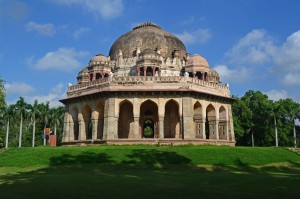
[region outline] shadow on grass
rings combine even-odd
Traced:
[[[4,175],[0,175],[0,199],[29,198],[119,198],[125,199],[132,198],[212,198],[299,198],[300,170],[300,165],[296,163],[291,162],[286,165],[273,165],[262,167],[253,167],[243,163],[240,159],[237,159],[235,165],[195,165],[191,164],[191,160],[174,152],[164,152],[153,149],[153,150],[134,149],[131,154],[126,155],[126,159],[121,161],[104,153],[100,153],[84,152],[79,155],[74,155],[64,154],[58,157],[54,157],[50,159],[50,163],[47,168],[43,168]]]

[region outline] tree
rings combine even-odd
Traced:
[[[29,116],[32,122],[33,122],[33,126],[32,141],[32,147],[35,147],[35,141],[36,125],[36,121],[38,117],[39,115],[40,117],[40,107],[38,103],[38,100],[35,100],[33,105],[29,105]]]
[[[250,133],[253,126],[252,119],[252,112],[246,104],[246,103],[237,97],[232,97],[236,99],[235,103],[232,105],[233,119],[235,134],[236,145],[250,145],[250,137],[249,131]]]
[[[300,111],[300,105],[292,100],[293,99],[288,98],[287,99],[283,99],[279,100],[280,106],[281,104],[281,109],[283,113],[285,118],[283,119],[287,119],[292,123],[293,129],[293,135],[294,141],[293,139],[294,145],[295,148],[297,146],[296,129],[296,125],[295,123],[296,119],[299,119]]]
[[[63,121],[64,111],[64,107],[56,107],[58,108],[54,108],[50,109],[50,118],[49,116],[50,122],[53,126],[54,124],[54,133],[56,136],[57,132],[57,127],[61,125]]]
[[[19,147],[23,146],[22,145],[22,132],[23,124],[23,120],[25,117],[27,113],[28,104],[25,102],[23,97],[20,97],[20,98],[17,102],[15,106],[16,106],[16,111],[18,115],[20,118],[20,123],[19,140]]]
[[[6,107],[5,107],[3,111],[4,115],[3,113],[3,118],[6,122],[6,133],[5,144],[5,148],[8,148],[8,142],[9,134],[9,130],[10,122],[13,117],[15,114],[15,106],[11,105]]]
[[[44,103],[40,104],[40,108],[39,106],[40,109],[41,121],[43,121],[44,125],[44,129],[46,128],[49,123],[49,114],[50,110],[49,106],[49,102]],[[46,144],[46,135],[44,138],[44,147]]]
[[[5,82],[4,80],[0,78],[0,111],[4,109],[6,106],[5,93],[4,82]],[[1,111],[0,113],[0,117],[2,115]]]

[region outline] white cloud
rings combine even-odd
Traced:
[[[270,61],[271,57],[272,54],[275,49],[272,38],[263,30],[257,30],[255,29],[250,32],[244,37],[240,39],[238,43],[232,47],[232,49],[227,52],[225,56],[229,57],[231,63],[242,64],[252,64],[256,65],[259,64],[263,64],[269,61]]]
[[[33,104],[35,100],[38,100],[39,103],[44,103],[49,102],[49,106],[52,107],[62,106],[63,104],[58,101],[66,97],[67,87],[68,86],[61,83],[51,89],[47,94],[43,95],[23,95],[24,99],[25,99],[26,103]],[[18,98],[15,99],[6,101],[9,104],[14,104],[20,99]]]
[[[267,95],[268,95],[269,99],[276,101],[281,100],[279,99],[284,99],[288,98],[288,96],[287,91],[283,90],[277,90],[273,89],[264,93]]]
[[[48,94],[44,95],[28,96],[26,96],[24,97],[27,103],[33,104],[35,99],[37,99],[39,103],[44,103],[49,102],[49,106],[52,107],[62,106],[63,104],[57,101],[66,97],[67,87],[68,86],[61,83],[60,83],[50,90]]]
[[[34,90],[35,89],[31,86],[23,82],[16,82],[12,83],[5,83],[4,86],[5,89],[7,94],[16,94],[25,95],[33,92]]]
[[[28,64],[32,66],[37,69],[42,70],[52,69],[61,71],[65,72],[69,72],[81,66],[81,63],[79,59],[85,57],[90,54],[89,53],[85,51],[78,51],[78,52],[73,48],[59,48],[59,49],[53,52],[49,52],[47,53],[41,58],[37,60],[33,60],[34,58],[32,57],[28,59]]]
[[[287,86],[296,86],[296,85],[300,86],[300,71],[299,73],[295,74],[297,73],[292,74],[294,73],[290,73],[284,74],[284,75],[281,81],[281,83],[282,83]]]
[[[39,24],[35,22],[31,21],[29,22],[25,25],[26,31],[36,31],[41,34],[47,36],[53,36],[55,33],[55,27],[54,25],[49,23],[47,24]]]
[[[191,32],[184,31],[183,33],[179,34],[175,34],[183,43],[188,44],[203,44],[209,41],[212,36],[211,31],[208,29],[202,29],[200,28],[196,30]]]
[[[300,86],[300,58],[299,54],[300,50],[300,31],[296,31],[288,37],[285,43],[281,46],[277,48],[273,55],[275,64],[274,72],[282,76],[282,78],[281,83],[288,86],[296,86],[296,85]]]
[[[246,81],[250,75],[250,71],[245,68],[231,69],[230,69],[225,65],[217,65],[217,66],[213,68],[213,69],[217,71],[220,76],[220,80],[223,82],[239,82]]]
[[[75,39],[77,39],[83,35],[84,34],[89,32],[90,30],[90,28],[86,27],[80,27],[80,28],[74,31],[73,35]]]
[[[104,19],[112,19],[121,15],[124,9],[122,0],[96,0],[98,1],[92,0],[55,0],[54,2],[58,4],[64,4],[69,6],[74,5],[80,6],[87,10],[88,11],[100,16]]]

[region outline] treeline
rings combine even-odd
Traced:
[[[51,128],[52,134],[56,134],[57,138],[57,144],[59,145],[62,139],[63,123],[65,108],[63,107],[50,108],[49,102],[44,103],[40,103],[36,99],[33,104],[29,104],[25,102],[24,98],[20,97],[18,101],[15,104],[7,105],[5,98],[4,80],[0,78],[0,148],[7,147],[31,147],[43,145],[47,145],[46,140],[43,135],[44,133],[44,128]]]
[[[256,146],[276,146],[276,133],[277,135],[277,142],[279,146],[299,146],[300,127],[296,125],[296,121],[300,119],[300,104],[295,102],[291,99],[281,99],[277,101],[270,100],[267,95],[264,94],[259,91],[250,90],[241,98],[236,97],[236,102],[232,105],[234,128],[236,140],[236,144],[242,146],[250,146],[253,144]]]
[[[62,137],[63,121],[65,109],[64,107],[49,108],[49,102],[45,103],[39,103],[36,99],[32,105],[25,102],[24,98],[20,97],[20,99],[14,104],[4,106],[1,111],[0,130],[0,148],[5,147],[31,147],[43,145],[47,144],[46,140],[43,135],[44,131],[44,128],[51,128],[52,134],[57,134],[57,143],[60,144]]]

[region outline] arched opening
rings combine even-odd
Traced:
[[[100,79],[102,77],[100,73],[96,73],[96,80]]]
[[[153,76],[153,71],[152,67],[147,67],[146,72],[146,76]]]
[[[70,127],[70,132],[74,134],[73,135],[74,140],[78,140],[79,136],[79,127],[78,114],[78,110],[75,106],[72,110],[71,114],[72,120],[74,122],[71,122]],[[71,136],[72,138],[72,135]]]
[[[173,101],[175,100],[171,100],[167,102],[165,106],[164,127],[164,138],[179,138],[180,136],[180,125],[179,108],[177,102]]]
[[[226,111],[226,110],[222,105],[219,110],[219,139],[226,140],[227,138],[227,131],[226,133],[227,126]]]
[[[208,81],[208,75],[206,71],[204,74],[204,81]]]
[[[133,105],[128,101],[126,100],[121,103],[120,103],[118,127],[118,138],[128,138],[132,137],[129,135],[133,135],[134,127],[133,109]]]
[[[90,81],[94,80],[93,79],[93,74],[90,74]]]
[[[97,139],[103,139],[103,132],[104,116],[104,105],[102,103],[98,103],[96,107],[96,110],[98,114],[97,131]]]
[[[195,78],[201,80],[202,78],[202,73],[200,72],[196,72],[195,76],[197,77]]]
[[[154,138],[154,123],[151,119],[147,119],[144,121],[143,128],[143,137],[146,138]]]
[[[155,68],[155,72],[154,76],[159,76],[159,68],[157,67]]]
[[[157,104],[150,100],[146,100],[148,101],[143,102],[140,107],[140,118],[139,122],[140,130],[140,136],[143,138],[148,138],[150,137],[145,137],[144,132],[144,127],[145,127],[149,126],[148,131],[149,129],[149,128],[153,130],[153,137],[151,136],[153,138],[157,138],[159,137],[158,126],[158,108]],[[146,126],[144,126],[146,122],[147,121],[148,121]],[[153,128],[152,126],[153,124]]]
[[[104,78],[109,77],[109,74],[108,73],[104,73]]]
[[[188,72],[189,76],[189,77],[193,77],[193,73],[192,72]]]
[[[140,70],[140,74],[138,75],[143,76],[144,76],[144,69],[145,68],[141,67],[138,69]]]
[[[206,122],[205,126],[206,132],[205,131],[206,137],[206,139],[214,139],[216,138],[215,131],[216,116],[215,111],[215,109],[211,104],[207,106],[206,111]]]
[[[197,101],[194,105],[194,114],[193,118],[194,120],[194,126],[195,134],[196,138],[203,139],[203,125],[204,125],[203,123],[202,108],[201,104]]]
[[[91,114],[92,113],[91,108],[87,105],[85,105],[83,109],[83,116],[85,131],[86,135],[86,139],[92,139],[92,129]]]

